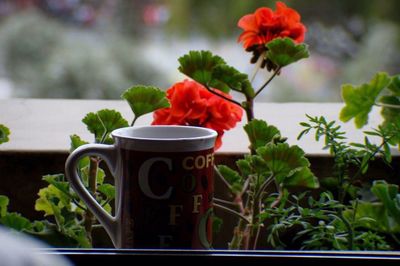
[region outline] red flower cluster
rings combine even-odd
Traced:
[[[292,39],[297,43],[303,42],[306,30],[306,28],[300,21],[301,18],[298,12],[293,9],[289,8],[283,2],[276,2],[276,10],[275,12],[269,8],[264,7],[256,10],[254,14],[249,14],[242,17],[237,25],[245,31],[239,36],[239,42],[243,42],[243,46],[247,49],[255,45],[263,45],[278,37],[288,37]]]
[[[160,109],[154,112],[153,117],[153,125],[183,125],[205,127],[213,129],[217,131],[218,135],[215,147],[217,150],[222,144],[221,139],[225,131],[235,127],[236,123],[242,119],[242,109],[238,106],[210,92],[197,82],[189,80],[185,80],[175,84],[167,90],[167,97],[172,105],[168,108]],[[231,99],[231,96],[222,92],[217,92]]]
[[[255,53],[251,61],[253,64],[257,61],[259,57],[266,49],[265,44],[274,39],[287,37],[292,38],[294,42],[299,43],[303,42],[305,37],[306,28],[300,21],[301,18],[298,12],[293,9],[289,8],[282,2],[276,2],[276,10],[275,12],[269,8],[264,7],[256,10],[254,14],[249,14],[242,17],[238,22],[238,26],[244,30],[238,39],[239,42],[243,42],[243,46],[247,51]],[[264,65],[269,62],[263,62]],[[274,68],[270,66],[269,68]]]

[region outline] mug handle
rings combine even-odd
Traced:
[[[112,216],[104,210],[101,206],[94,198],[85,187],[77,171],[77,167],[80,159],[85,156],[93,156],[93,155],[101,157],[105,161],[115,179],[117,155],[116,152],[116,147],[112,145],[98,144],[86,144],[79,147],[72,152],[67,159],[65,165],[65,170],[66,176],[70,183],[73,189],[86,204],[89,209],[101,223],[111,238],[112,242],[116,245],[118,241],[117,236],[118,225],[116,217]],[[118,183],[116,179],[116,185]]]

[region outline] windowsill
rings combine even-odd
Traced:
[[[73,134],[77,134],[89,142],[93,142],[93,136],[86,130],[85,126],[81,121],[87,113],[94,112],[105,108],[118,110],[129,122],[133,117],[129,105],[121,100],[77,100],[55,99],[8,99],[0,101],[0,110],[1,118],[0,122],[11,129],[10,142],[0,145],[0,152],[25,152],[34,153],[38,152],[53,153],[67,153],[70,147],[69,136]],[[328,151],[322,149],[323,143],[317,142],[311,134],[298,141],[297,137],[303,128],[298,123],[307,121],[305,114],[313,116],[324,116],[329,120],[339,121],[338,117],[343,104],[339,103],[256,103],[255,110],[256,118],[262,119],[275,126],[280,130],[283,136],[288,138],[288,143],[299,145],[310,156],[328,156]],[[242,154],[248,152],[248,140],[242,127],[245,123],[241,122],[233,129],[225,133],[222,147],[218,152],[224,154]],[[339,123],[347,133],[347,137],[353,142],[363,142],[362,130],[356,129],[352,122],[347,123]],[[378,109],[374,109],[370,116],[368,128],[375,127],[380,123],[381,119]],[[149,125],[152,120],[151,114],[138,119],[137,125]]]
[[[332,251],[310,251],[258,250],[246,251],[224,250],[207,250],[203,251],[197,250],[143,250],[121,249],[52,249],[39,251],[39,254],[56,255],[60,255],[65,256],[78,265],[97,264],[97,262],[118,264],[127,262],[136,263],[146,260],[146,264],[155,265],[163,264],[165,265],[174,264],[209,265],[264,265],[268,264],[291,265],[306,265],[310,266],[323,264],[336,265],[362,264],[366,266],[379,264],[390,265],[397,265],[400,260],[400,252]]]
[[[122,101],[110,100],[53,100],[31,99],[13,99],[11,100],[0,100],[1,123],[9,127],[11,131],[10,142],[0,145],[0,175],[2,182],[0,189],[0,195],[7,195],[10,199],[10,210],[18,212],[32,220],[43,218],[41,213],[34,210],[33,203],[37,198],[38,191],[48,184],[41,179],[43,175],[63,173],[65,161],[69,151],[69,135],[77,134],[87,141],[92,141],[92,136],[81,121],[88,112],[95,112],[104,108],[115,109],[121,112],[126,119],[131,120],[132,114],[128,104]],[[263,119],[276,126],[280,129],[283,136],[288,137],[289,144],[296,144],[304,149],[310,161],[313,173],[319,177],[326,177],[331,175],[333,161],[326,150],[322,150],[323,142],[316,142],[312,134],[297,142],[297,136],[301,130],[299,123],[306,120],[305,113],[314,116],[324,116],[329,120],[337,120],[343,104],[339,103],[257,103],[256,108],[256,117]],[[216,159],[217,164],[233,165],[236,159],[248,151],[248,141],[241,124],[234,129],[226,133],[223,140],[224,144],[217,154]],[[262,264],[269,261],[293,263],[304,254],[304,263],[315,263],[330,260],[331,256],[339,256],[333,263],[351,262],[345,256],[340,259],[341,253],[331,254],[316,254],[322,258],[317,261],[313,254],[277,253],[266,254],[241,254],[242,258]],[[122,259],[128,257],[132,260],[138,256],[147,258],[148,254],[126,251],[118,252],[113,250],[109,252],[80,253],[80,251],[66,255],[79,261],[92,261],[92,255],[96,254],[102,258]],[[354,128],[353,123],[341,124],[351,142],[363,142],[362,131]],[[374,177],[389,177],[390,171],[375,160],[369,169],[370,175]],[[228,230],[214,239],[216,248],[226,245],[226,235],[232,230]],[[375,109],[370,118],[370,127],[374,127],[380,123],[379,109]],[[232,261],[233,257],[215,253],[211,257],[216,259],[208,262],[213,263],[220,263],[225,256],[226,261]],[[215,189],[217,195],[224,195],[224,185],[216,179]],[[151,114],[138,120],[138,125],[149,125],[151,121]],[[155,257],[161,261],[166,258],[174,258],[170,252],[166,251]],[[359,254],[351,254],[356,260],[368,261],[370,257]],[[382,256],[377,259],[388,262],[398,255],[391,257]],[[400,157],[396,157],[396,164],[400,164]],[[226,226],[229,228],[234,226],[227,221]],[[185,258],[189,260],[194,256],[190,255]],[[120,256],[109,256],[114,253]]]

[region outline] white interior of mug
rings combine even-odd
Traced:
[[[121,128],[116,130],[112,132],[112,136],[122,138],[127,138],[149,140],[172,140],[193,139],[215,138],[217,135],[216,131],[207,128],[187,126],[180,126],[160,125],[155,126],[144,126]]]

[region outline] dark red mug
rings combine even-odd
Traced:
[[[210,249],[212,240],[212,211],[214,183],[213,181],[214,145],[217,134],[214,130],[198,127],[176,126],[142,126],[117,129],[111,133],[115,145],[91,144],[83,145],[71,153],[66,162],[66,175],[72,187],[104,227],[116,248],[173,248],[196,249]],[[114,217],[107,213],[85,188],[77,172],[77,166],[79,161],[83,156],[100,156],[107,164],[111,173],[114,177],[116,192]]]

